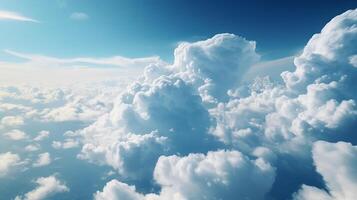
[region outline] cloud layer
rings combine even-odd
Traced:
[[[120,57],[102,58],[78,58],[66,59],[24,54],[10,51],[6,52],[27,60],[23,63],[4,63],[12,67],[46,68],[50,65],[76,70],[76,65],[87,65],[78,69],[81,74],[85,68],[91,71],[89,75],[96,74],[96,66],[101,65],[136,72],[125,74],[131,77],[118,83],[109,81],[87,85],[56,88],[21,86],[0,87],[0,129],[2,137],[25,146],[23,154],[29,157],[22,161],[19,155],[8,150],[0,154],[0,177],[6,177],[15,166],[34,169],[46,169],[56,164],[56,152],[78,152],[76,162],[90,162],[87,167],[97,165],[110,170],[92,192],[94,199],[132,200],[249,199],[255,200],[270,199],[353,199],[357,182],[355,175],[357,137],[353,131],[357,128],[356,86],[357,74],[356,62],[357,52],[357,10],[350,10],[332,19],[319,33],[312,36],[300,55],[294,57],[294,65],[292,71],[284,71],[278,78],[276,70],[270,73],[271,65],[290,65],[286,67],[279,66],[279,71],[291,67],[292,57],[278,61],[262,64],[254,42],[233,34],[223,33],[203,41],[181,43],[174,51],[174,63],[168,64],[155,57],[132,59]],[[55,175],[34,180],[38,187],[27,193],[23,193],[16,199],[44,199],[58,193],[69,192],[69,187]],[[35,130],[27,127],[32,124],[50,125],[57,124],[59,128],[66,123],[73,123],[79,126],[64,131],[59,136],[46,129]],[[274,74],[269,77],[260,77],[259,70],[266,74]],[[145,66],[143,74],[137,78],[137,74]]]
[[[259,78],[247,85],[243,80],[244,74],[259,61],[259,56],[255,51],[255,42],[230,34],[220,34],[204,41],[180,44],[175,51],[175,62],[171,65],[152,65],[146,68],[143,76],[120,95],[112,111],[81,131],[84,141],[81,157],[95,163],[109,165],[118,171],[122,181],[114,180],[108,183],[102,191],[95,194],[96,199],[112,198],[143,199],[229,199],[240,197],[249,199],[288,198],[299,188],[301,184],[320,181],[314,170],[314,164],[331,191],[332,198],[341,199],[353,184],[341,185],[341,181],[335,184],[330,177],[331,172],[321,169],[324,149],[322,143],[317,142],[312,149],[312,144],[318,140],[338,141],[347,140],[356,143],[356,138],[350,128],[355,126],[357,118],[355,84],[357,73],[354,61],[357,51],[354,44],[357,37],[357,10],[350,10],[334,18],[322,29],[321,33],[315,34],[307,44],[302,53],[294,59],[295,70],[283,72],[281,83],[264,78]],[[150,186],[150,171],[154,181],[162,188],[156,193],[145,194],[138,192],[136,187],[125,183],[126,180],[147,180]],[[315,179],[301,178],[282,192],[273,192],[280,189],[286,178],[296,179],[303,173],[310,173]],[[144,171],[135,167],[130,167],[138,154],[149,170]],[[302,191],[295,197],[301,197],[312,190],[319,190],[304,185]],[[301,162],[301,165],[292,166],[294,162]],[[333,194],[337,187],[344,187]],[[255,191],[248,190],[254,185]],[[331,194],[315,193],[322,196]],[[152,151],[143,153],[143,149]]]

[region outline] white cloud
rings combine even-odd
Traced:
[[[52,147],[56,149],[67,149],[74,148],[79,146],[79,142],[76,140],[69,138],[62,142],[58,141],[53,141],[52,143]]]
[[[323,199],[340,200],[353,200],[357,195],[355,188],[357,188],[357,175],[356,171],[357,161],[357,146],[353,146],[349,143],[342,142],[334,143],[330,143],[322,141],[319,141],[314,144],[313,153],[313,157],[317,172],[318,172],[322,175],[327,187],[328,191],[311,186],[303,185],[301,189],[295,194],[294,198],[297,200]]]
[[[243,79],[244,74],[248,71],[250,67],[259,61],[260,57],[255,50],[257,44],[253,41],[249,41],[239,36],[232,34],[218,34],[211,38],[206,40],[193,43],[181,43],[175,50],[175,58],[173,66],[173,69],[178,71],[178,76],[197,87],[200,94],[204,101],[214,102],[227,100],[227,91],[236,87],[240,84]]]
[[[164,63],[159,57],[129,58],[117,56],[102,58],[81,57],[75,58],[59,58],[40,55],[26,54],[8,50],[4,52],[19,58],[26,59],[22,62],[0,62],[0,70],[2,77],[0,84],[9,85],[23,85],[25,84],[35,86],[49,86],[56,87],[71,86],[75,84],[86,84],[96,82],[112,80],[118,80],[123,83],[127,83],[133,81],[142,71],[145,66],[155,63]]]
[[[125,89],[123,84],[111,86],[112,82],[103,85],[93,84],[80,87],[72,82],[69,88],[54,89],[30,87],[0,87],[0,105],[9,104],[0,108],[0,112],[11,112],[11,116],[23,116],[24,120],[51,124],[64,122],[93,123],[81,130],[65,133],[65,139],[57,139],[51,144],[55,148],[70,148],[80,146],[81,151],[78,157],[100,165],[110,166],[116,171],[120,181],[113,180],[95,194],[97,199],[203,199],[229,199],[233,196],[251,199],[287,199],[303,184],[317,183],[312,161],[325,181],[328,192],[314,186],[303,185],[301,191],[294,196],[339,199],[353,195],[349,187],[355,186],[349,165],[355,162],[349,155],[355,155],[348,145],[313,143],[318,140],[326,140],[336,142],[340,140],[349,141],[355,144],[357,138],[350,132],[356,128],[357,112],[355,87],[357,83],[357,73],[355,65],[357,29],[357,9],[336,17],[324,27],[320,33],[314,35],[300,55],[294,59],[294,69],[277,77],[278,71],[290,69],[291,58],[262,63],[255,51],[255,42],[232,34],[220,34],[203,41],[180,44],[176,50],[173,64],[162,63],[159,59],[97,58],[71,58],[67,59],[8,52],[27,61],[20,63],[1,63],[9,69],[13,68],[25,70],[23,74],[27,76],[27,71],[44,73],[48,69],[60,77],[68,73],[67,80],[77,78],[70,75],[74,70],[83,75],[83,69],[89,69],[88,76],[97,78],[102,70],[97,67],[104,64],[113,76],[117,76],[113,71],[121,69],[123,73],[118,79],[128,76],[133,80],[146,64],[143,75]],[[336,160],[336,169],[341,176],[333,177],[327,160]],[[250,73],[254,76],[261,72],[272,76],[246,81],[245,76]],[[50,154],[39,156],[39,160],[50,160]],[[162,189],[155,193],[145,194],[158,186]],[[64,73],[57,73],[58,68],[69,70]],[[105,72],[98,80],[109,78]],[[23,107],[10,105],[19,101]],[[332,153],[326,154],[320,153],[330,149]],[[83,64],[91,67],[76,67]],[[313,162],[310,156],[313,148]],[[291,184],[285,185],[287,178]],[[36,149],[34,145],[27,149]]]
[[[355,87],[357,78],[357,72],[351,59],[357,53],[352,41],[357,39],[357,21],[356,10],[352,10],[332,19],[319,34],[314,35],[302,52],[295,60],[296,69],[292,72],[283,72],[281,82],[264,78],[257,79],[251,85],[243,85],[242,76],[258,65],[259,56],[255,51],[255,42],[230,34],[220,34],[210,39],[193,43],[183,43],[175,51],[175,61],[173,65],[151,65],[146,68],[143,76],[118,97],[112,111],[99,119],[93,124],[82,131],[84,144],[81,155],[91,161],[117,168],[131,162],[129,155],[123,160],[123,155],[116,149],[105,148],[106,144],[116,145],[121,142],[127,133],[138,135],[156,130],[158,135],[166,137],[164,144],[166,151],[158,150],[154,154],[188,154],[192,152],[206,152],[217,148],[215,139],[208,137],[211,133],[224,143],[223,148],[240,150],[247,156],[263,156],[262,160],[278,165],[276,170],[285,172],[297,160],[304,164],[296,166],[296,174],[289,174],[289,178],[294,178],[312,165],[309,157],[313,142],[320,139],[338,140],[340,138],[353,139],[353,135],[349,134],[347,128],[355,127],[357,116]],[[190,184],[198,179],[189,179],[181,187],[173,189],[180,198],[191,193],[184,193],[195,187]],[[133,192],[134,188],[124,184],[118,184],[125,194]],[[176,185],[169,180],[181,180],[177,177],[170,177],[165,185]],[[284,181],[279,178],[274,186],[274,192]],[[278,62],[286,63],[291,62],[291,57]],[[136,169],[132,168],[122,175],[133,173]],[[135,193],[134,197],[143,198],[142,194]],[[115,159],[120,160],[120,165],[114,164]],[[297,187],[288,190],[296,191]],[[161,181],[155,176],[157,183]],[[189,138],[190,142],[184,142]]]
[[[33,167],[40,167],[48,165],[51,163],[51,158],[49,153],[47,152],[43,153],[38,155],[38,159],[33,163]]]
[[[19,155],[9,152],[5,152],[7,153],[1,153],[0,156],[0,178],[8,174],[9,171],[13,169],[14,166],[18,166],[20,163],[20,159]]]
[[[163,156],[159,159],[155,168],[154,175],[155,181],[162,186],[161,191],[159,195],[151,194],[144,196],[136,192],[134,187],[115,181],[111,181],[104,187],[103,192],[98,192],[94,195],[96,200],[109,199],[117,200],[126,197],[125,199],[185,199],[231,199],[235,198],[244,199],[265,199],[265,195],[270,189],[274,181],[275,175],[274,169],[267,163],[261,159],[254,160],[250,160],[238,151],[219,151],[215,152],[208,152],[207,155],[199,154],[190,154],[185,157],[171,156],[167,157]]]
[[[37,136],[32,140],[36,141],[40,141],[48,137],[49,137],[50,132],[48,131],[43,130],[39,132]]]
[[[17,200],[42,200],[50,198],[59,193],[68,192],[69,188],[62,182],[52,175],[52,176],[45,177],[41,177],[35,180],[35,182],[38,186],[33,190],[29,192],[22,196],[18,196],[14,199]]]
[[[10,127],[19,126],[24,124],[24,120],[23,117],[19,116],[6,116],[2,118],[0,122],[0,128],[3,127]]]
[[[26,146],[25,149],[25,150],[29,152],[38,151],[40,149],[40,145],[38,144],[30,144]]]
[[[70,19],[74,20],[78,20],[81,21],[89,19],[89,17],[86,13],[80,12],[75,12],[70,15]]]
[[[13,129],[13,130],[3,133],[3,135],[12,140],[23,140],[28,138],[28,135],[24,132],[20,130],[16,129]]]
[[[21,14],[16,12],[0,10],[0,20],[9,20],[18,21],[33,22],[38,23],[40,22],[36,20],[29,17],[27,17]]]
[[[145,199],[144,195],[136,192],[136,190],[135,186],[130,186],[124,183],[120,182],[116,180],[112,180],[105,185],[102,192],[97,191],[93,198],[96,200],[109,200],[107,199],[114,200],[118,200],[122,199],[129,200],[141,200]]]

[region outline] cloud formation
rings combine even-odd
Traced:
[[[22,196],[18,196],[14,199],[16,200],[40,200],[47,199],[59,193],[67,192],[70,190],[69,189],[64,183],[59,180],[53,175],[51,176],[45,177],[41,177],[35,180],[35,182],[38,186],[34,189],[30,191]]]
[[[53,156],[67,148],[66,153],[80,149],[77,158],[102,166],[111,173],[102,179],[108,181],[101,190],[94,193],[94,199],[139,199],[144,200],[177,199],[287,199],[351,199],[355,194],[353,189],[356,185],[354,171],[357,138],[353,132],[356,128],[357,116],[355,85],[357,78],[356,64],[357,10],[350,10],[334,18],[318,33],[313,36],[300,54],[293,58],[286,58],[272,62],[260,63],[260,56],[256,51],[256,43],[234,34],[222,33],[203,41],[182,43],[176,48],[173,63],[168,64],[155,57],[134,59],[120,57],[102,58],[57,58],[38,55],[30,55],[7,51],[11,54],[27,60],[23,63],[5,63],[8,67],[31,68],[48,69],[48,65],[76,70],[81,74],[85,68],[91,71],[88,75],[97,75],[99,64],[111,69],[135,70],[124,83],[108,82],[82,87],[74,86],[51,89],[43,87],[0,87],[0,111],[2,127],[7,137],[26,144],[24,153],[32,155],[41,148],[52,145]],[[39,187],[17,199],[46,198],[52,193],[69,191],[67,187],[53,175],[37,181]],[[70,129],[62,135],[53,134],[45,141],[50,132],[29,131],[25,129],[28,124],[35,123],[48,125],[66,123],[80,124],[80,130]],[[19,162],[16,155],[8,152],[2,155],[9,164],[3,165],[3,174],[7,174],[9,168]],[[51,154],[41,152],[32,167],[44,166],[51,163]],[[247,74],[257,76],[259,70],[270,77],[254,77],[246,78]],[[276,65],[282,66],[276,71],[269,71]],[[277,71],[288,69],[282,73],[278,78]],[[142,68],[144,74],[136,78]],[[47,180],[52,189],[47,189]],[[264,65],[269,72],[263,70]],[[331,166],[331,160],[336,162]]]
[[[294,198],[297,200],[323,199],[330,200],[337,200],[341,199],[346,200],[352,200],[356,197],[357,193],[355,189],[357,186],[357,175],[356,171],[357,159],[357,146],[353,146],[349,143],[342,142],[334,143],[330,143],[323,141],[319,141],[314,143],[313,152],[313,156],[314,162],[316,166],[316,170],[322,175],[325,182],[328,192],[323,189],[318,188],[313,186],[303,185],[301,189],[296,193]]]
[[[10,11],[0,10],[0,20],[6,20],[19,21],[30,22],[39,23],[39,21],[29,17],[23,15],[19,13]]]
[[[129,200],[144,199],[213,199],[232,199],[238,197],[242,199],[264,199],[265,195],[270,189],[274,181],[275,173],[271,165],[260,158],[255,160],[251,160],[237,151],[217,151],[215,152],[208,152],[207,155],[201,154],[190,154],[186,157],[170,156],[169,157],[163,156],[159,158],[154,171],[154,179],[162,187],[159,195],[153,194],[143,195],[135,191],[135,187],[124,184],[114,180],[110,182],[104,187],[103,192],[98,192],[94,195],[96,200],[109,199],[117,199],[124,198]]]
[[[51,162],[51,158],[49,153],[47,152],[43,153],[42,153],[38,155],[38,159],[33,163],[33,167],[42,167],[50,164]]]
[[[118,170],[121,181],[112,180],[102,191],[95,194],[97,199],[109,198],[156,199],[164,198],[193,199],[208,198],[219,198],[228,199],[232,196],[241,196],[250,199],[276,198],[281,199],[289,198],[305,182],[318,182],[318,177],[314,171],[313,160],[317,168],[317,172],[326,177],[327,172],[322,172],[317,161],[320,156],[316,149],[319,143],[312,145],[315,141],[322,140],[334,141],[345,140],[356,142],[356,137],[349,132],[356,125],[357,115],[355,87],[357,75],[354,60],[357,50],[354,44],[357,37],[357,10],[350,10],[334,18],[322,29],[321,33],[315,34],[307,44],[301,54],[294,59],[295,70],[281,73],[282,80],[276,81],[265,78],[258,78],[247,84],[243,77],[259,60],[259,56],[255,51],[255,42],[232,34],[219,34],[207,40],[191,43],[182,43],[175,51],[175,62],[171,65],[151,65],[145,68],[144,75],[119,96],[111,112],[103,116],[94,123],[81,131],[84,145],[80,157],[101,165],[108,165]],[[140,175],[131,179],[141,180],[152,177],[146,174],[153,170],[153,180],[161,186],[160,192],[147,194],[137,192],[137,188],[125,183],[129,175]],[[141,155],[141,159],[147,159],[152,162],[145,161],[150,170],[144,171],[130,167],[135,155]],[[152,138],[163,138],[161,143],[134,142],[137,145],[128,145],[128,138],[146,138],[149,132]],[[260,190],[253,192],[234,181],[242,180],[249,185],[249,181],[254,181],[256,176],[259,184],[250,183]],[[240,174],[239,164],[230,167],[229,162],[240,160],[251,169]],[[282,192],[275,192],[290,178],[297,181]],[[268,178],[260,180],[260,166],[265,166]],[[299,178],[300,174],[307,174],[314,178]],[[152,149],[150,153],[142,153],[141,148]],[[201,161],[207,168],[201,172]],[[246,180],[245,174],[251,174],[250,179]],[[341,191],[347,191],[352,183]],[[234,178],[225,180],[225,175]],[[258,167],[251,163],[262,163]],[[314,157],[310,157],[312,148]],[[302,165],[293,165],[297,162]]]
[[[20,163],[20,159],[19,155],[15,154],[11,152],[7,152],[5,153],[1,153],[0,156],[0,178],[4,176],[15,166],[19,165]]]

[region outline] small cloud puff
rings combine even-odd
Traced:
[[[14,200],[42,200],[50,198],[59,193],[67,192],[70,190],[69,189],[64,183],[59,180],[58,180],[56,176],[52,175],[52,176],[45,177],[41,177],[37,179],[34,181],[38,186],[34,189],[21,196],[17,196]]]
[[[83,12],[75,12],[70,15],[70,19],[74,20],[81,21],[89,19],[89,15]]]
[[[20,165],[21,164],[20,160],[21,162],[20,156],[11,152],[7,152],[5,153],[1,153],[0,156],[0,178],[7,175],[9,172],[9,171],[13,169],[13,167]]]
[[[49,153],[47,152],[43,153],[38,155],[38,159],[33,163],[33,167],[40,167],[48,165],[51,163],[51,158]]]

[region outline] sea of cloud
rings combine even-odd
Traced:
[[[34,123],[58,123],[68,121],[80,122],[84,126],[66,132],[61,140],[52,140],[52,147],[57,150],[78,148],[77,160],[111,168],[110,174],[115,174],[115,178],[109,181],[91,196],[97,200],[186,200],[249,199],[253,200],[270,199],[318,200],[322,199],[353,200],[357,195],[357,136],[354,132],[357,126],[357,10],[349,10],[328,22],[321,32],[313,35],[300,54],[294,58],[294,70],[281,72],[281,77],[258,77],[252,81],[247,81],[244,76],[260,62],[260,56],[256,51],[256,43],[234,34],[219,34],[206,40],[190,43],[182,43],[174,50],[174,63],[154,62],[145,68],[143,74],[125,88],[106,84],[96,85],[95,87],[55,89],[24,87],[0,87],[0,129],[7,140],[26,141],[26,152],[35,152],[41,149],[40,142],[52,135],[44,129],[35,135],[28,134],[24,129]],[[10,150],[0,154],[0,178],[19,171],[48,165],[55,159],[47,152],[42,152],[32,159],[24,158]],[[28,193],[18,194],[17,199],[43,199],[54,193],[70,193],[71,189],[54,174],[47,177],[40,177],[34,181],[39,186]]]

